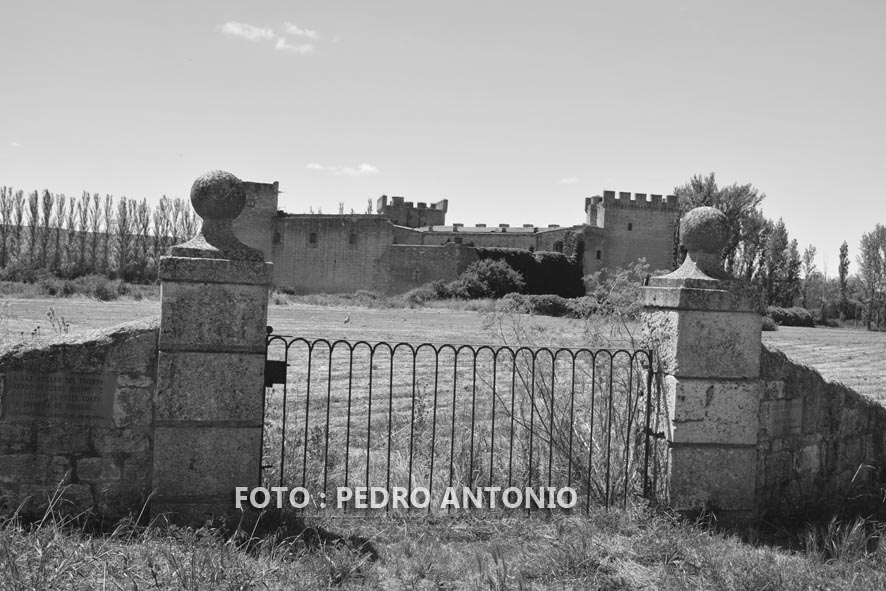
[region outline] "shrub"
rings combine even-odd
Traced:
[[[770,306],[767,310],[767,315],[771,317],[777,324],[784,326],[813,327],[815,326],[814,318],[813,314],[804,308],[800,307],[785,308]]]
[[[449,296],[464,299],[489,298],[500,298],[509,293],[521,291],[525,285],[522,276],[502,260],[481,259],[473,263],[455,280],[446,285],[445,289]]]
[[[571,312],[568,300],[559,296],[550,294],[542,295],[533,295],[528,296],[529,310],[534,314],[558,317],[569,316]]]
[[[569,257],[561,253],[540,251],[532,252],[528,250],[508,248],[478,247],[476,250],[480,260],[490,260],[503,261],[520,274],[526,285],[520,291],[529,294],[555,294],[565,298],[584,296],[581,262],[577,257]]]
[[[550,294],[532,294],[528,295],[515,293],[509,293],[502,300],[510,304],[512,309],[519,312],[556,317],[584,318],[594,313],[597,308],[594,298],[587,296],[581,298],[569,299]]]
[[[407,292],[401,296],[405,301],[414,304],[419,304],[440,299],[437,291],[431,283],[426,283]]]
[[[771,316],[766,315],[762,319],[762,331],[778,331],[778,326]]]

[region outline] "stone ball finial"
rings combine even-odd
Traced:
[[[726,215],[718,209],[711,207],[704,206],[692,209],[682,219],[680,229],[681,244],[690,252],[697,252],[715,255],[719,258],[729,239],[729,232]]]
[[[193,208],[200,217],[205,220],[232,220],[238,217],[245,206],[247,197],[245,188],[241,180],[231,173],[219,170],[214,170],[205,173],[197,178],[192,185],[190,197]]]
[[[190,196],[192,205],[195,211],[202,219],[202,225],[199,233],[186,243],[172,247],[170,251],[172,255],[177,257],[264,261],[264,256],[262,252],[241,242],[233,230],[233,222],[246,207],[247,193],[244,183],[233,174],[219,170],[212,170],[198,177],[192,185]]]

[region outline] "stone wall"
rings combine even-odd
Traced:
[[[300,293],[340,293],[372,288],[380,271],[378,264],[389,245],[393,243],[393,226],[385,217],[373,215],[290,215],[276,220],[276,238],[271,259],[274,264],[273,280],[276,287],[295,290]]]
[[[877,493],[884,480],[882,471],[886,461],[886,408],[840,384],[827,381],[816,371],[791,361],[783,353],[763,347],[761,358],[761,379],[763,385],[760,404],[757,455],[757,505],[763,513],[779,514],[812,513],[836,509],[840,504],[867,492]]]
[[[478,259],[475,248],[451,243],[444,246],[415,246],[393,245],[387,249],[379,264],[386,272],[377,276],[374,289],[383,293],[402,293],[425,283],[437,280],[452,281],[472,263]]]
[[[137,511],[145,504],[151,489],[151,433],[156,392],[158,321],[152,318],[102,330],[62,336],[47,342],[21,344],[0,349],[0,370],[4,382],[0,395],[0,514],[12,512],[24,501],[23,512],[26,516],[41,516],[58,488],[62,487],[63,497],[55,507],[61,511],[76,514],[90,509],[102,516],[113,518]],[[88,392],[55,384],[66,380],[89,381]],[[84,398],[106,387],[107,402],[82,403]],[[37,400],[37,408],[22,408],[22,391],[28,391],[27,400]]]

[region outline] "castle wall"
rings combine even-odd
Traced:
[[[617,267],[629,264],[644,256],[651,271],[672,269],[673,238],[677,206],[677,199],[673,196],[652,195],[650,199],[644,193],[637,193],[632,197],[630,193],[622,192],[616,195],[614,191],[604,191],[603,197],[592,197],[585,203],[589,224],[604,229],[603,247],[587,253],[601,267]],[[601,251],[597,260],[597,250]]]
[[[302,292],[347,292],[366,288],[393,294],[414,287],[412,276],[433,277],[424,281],[455,278],[452,269],[465,267],[461,254],[454,263],[444,259],[452,253],[462,251],[394,248],[411,246],[438,247],[450,245],[515,248],[540,251],[570,250],[569,242],[580,240],[584,243],[583,272],[586,276],[606,267],[623,266],[645,256],[651,270],[669,269],[672,263],[673,237],[677,208],[677,197],[604,191],[603,195],[587,198],[585,204],[587,224],[560,228],[444,225],[449,201],[428,204],[407,202],[401,197],[380,197],[377,202],[378,215],[278,215],[278,184],[245,182],[248,196],[247,206],[234,223],[235,234],[245,243],[265,252],[266,259],[275,262],[273,285]],[[430,257],[427,264],[419,263],[416,257]],[[311,242],[311,234],[316,235],[316,242]]]
[[[458,243],[480,247],[501,247],[551,251],[555,250],[555,243],[564,240],[568,232],[581,233],[584,226],[577,226],[561,228],[509,228],[491,227],[487,228],[463,227],[454,230],[452,226],[435,227],[416,229],[394,226],[395,244],[436,246],[451,243]]]
[[[290,215],[276,218],[272,229],[268,228],[275,236],[271,259],[274,264],[274,285],[280,288],[292,289],[300,293],[337,292],[351,292],[361,289],[372,289],[380,271],[379,260],[393,241],[393,227],[385,217],[373,215]]]
[[[378,275],[375,289],[380,292],[392,294],[402,293],[426,283],[438,280],[451,281],[458,277],[470,264],[478,259],[475,248],[450,243],[442,246],[391,245],[382,257],[380,267],[384,271]]]
[[[272,222],[277,212],[279,187],[278,182],[270,183],[260,183],[243,181],[247,194],[246,206],[240,216],[233,221],[234,234],[244,243],[260,250],[265,254],[265,261],[271,261],[273,234]]]

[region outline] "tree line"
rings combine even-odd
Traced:
[[[791,239],[783,219],[773,221],[766,218],[759,207],[766,196],[750,184],[719,187],[712,172],[707,176],[694,175],[687,184],[675,188],[681,216],[696,206],[711,206],[720,209],[726,216],[730,238],[724,250],[724,264],[727,271],[755,286],[766,305],[780,307],[800,306],[814,312],[825,323],[828,319],[859,320],[871,327],[886,324],[886,228],[878,223],[874,230],[863,235],[856,260],[857,274],[850,274],[851,262],[848,243],[844,241],[839,250],[837,276],[829,277],[815,265],[816,247],[810,244],[801,251],[796,239]],[[679,246],[679,224],[677,224],[674,245],[674,263],[677,267],[686,255]]]
[[[74,278],[85,275],[98,274],[131,282],[143,282],[156,280],[159,259],[169,247],[192,238],[198,229],[199,221],[188,200],[163,196],[153,208],[147,201],[85,192],[78,198],[52,193],[47,190],[28,192],[0,186],[0,279],[24,281],[42,269],[62,278]]]

